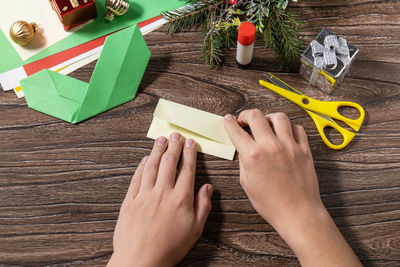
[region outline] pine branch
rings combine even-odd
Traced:
[[[193,16],[194,16],[199,13],[203,11],[205,11],[203,10],[207,8],[205,7],[192,12],[180,14],[180,15],[173,18],[172,15],[169,19],[168,23],[172,23],[177,21],[178,20],[182,20],[188,17],[191,17],[191,15],[193,20]]]
[[[287,11],[273,6],[270,10],[270,14],[265,20],[266,28],[264,32],[264,41],[266,46],[274,49],[276,56],[280,63],[280,67],[283,69],[289,69],[293,67],[293,64],[296,60],[301,54],[302,50],[302,43],[298,37],[298,27],[302,24],[294,15]]]
[[[168,21],[166,29],[167,33],[171,35],[172,34],[199,23],[203,23],[207,19],[208,15],[213,8],[217,8],[220,4],[227,2],[224,0],[182,0],[188,5],[180,9],[167,12],[162,12],[162,14]]]
[[[207,17],[208,12],[207,8],[207,4],[200,1],[195,1],[195,3],[180,9],[168,12],[162,12],[162,14],[168,21],[166,28],[166,32],[170,35],[174,33],[199,23],[204,23]]]
[[[208,35],[209,29],[205,26],[203,26],[202,34],[205,39],[206,34],[208,37],[203,45],[201,52],[203,61],[211,67],[221,64],[222,60],[223,53],[222,50],[224,42],[224,39],[220,31],[215,31],[211,33],[213,34]]]
[[[224,48],[229,48],[234,47],[236,46],[237,34],[237,28],[235,27],[229,27],[225,32],[223,38],[224,36]]]
[[[209,7],[210,13],[211,13],[211,17],[209,23],[209,30],[205,38],[208,38],[213,32],[218,31],[221,29],[216,25],[228,24],[231,17],[234,9],[241,4],[244,0],[237,0],[234,5],[233,4],[230,8],[226,0],[222,0]]]

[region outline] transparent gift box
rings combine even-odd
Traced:
[[[300,74],[313,85],[319,88],[324,92],[330,95],[340,84],[349,70],[359,50],[353,45],[347,42],[343,37],[337,36],[328,30],[324,28],[310,44],[301,56],[301,61]]]

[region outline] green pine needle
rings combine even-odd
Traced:
[[[221,64],[223,55],[223,51],[222,51],[224,40],[223,36],[220,31],[215,31],[213,32],[206,38],[208,31],[209,33],[209,28],[204,26],[203,25],[202,34],[202,35],[205,41],[202,48],[201,53],[203,61],[211,67]]]
[[[298,29],[302,22],[298,20],[295,16],[286,10],[281,9],[274,7],[270,11],[270,15],[265,19],[264,41],[267,47],[271,47],[275,50],[276,58],[279,60],[281,69],[288,69],[292,68],[297,58],[301,55],[302,49],[302,43],[298,37]]]
[[[169,35],[199,23],[203,23],[206,20],[208,12],[206,4],[199,3],[189,9],[185,9],[168,12],[163,12],[162,15],[169,21],[167,24],[166,30]]]

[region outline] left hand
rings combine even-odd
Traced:
[[[133,177],[126,196],[122,204],[114,235],[114,252],[107,266],[173,266],[181,261],[201,235],[208,215],[211,209],[211,199],[213,188],[210,184],[205,184],[200,189],[195,199],[194,196],[194,186],[196,162],[196,145],[194,141],[189,139],[184,142],[183,137],[177,133],[173,133],[169,139],[160,136],[155,142],[150,156],[144,158],[138,167]],[[182,159],[178,169],[178,161],[182,153]]]

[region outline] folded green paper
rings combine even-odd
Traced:
[[[72,123],[77,123],[110,109],[127,102],[134,98],[150,57],[150,52],[138,27],[135,25],[108,36],[106,40],[101,54],[94,70],[89,84],[73,78],[45,69],[27,78],[20,81],[25,97],[29,107],[36,110]]]

